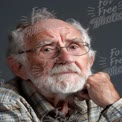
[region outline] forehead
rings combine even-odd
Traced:
[[[76,30],[76,28],[70,24],[61,20],[57,19],[46,19],[48,20],[43,20],[36,23],[34,26],[39,27],[41,27],[43,29],[51,29],[62,28],[66,27],[65,28],[73,29]]]
[[[36,43],[34,42],[38,41],[42,39],[59,37],[57,36],[59,35],[63,35],[71,37],[72,35],[72,37],[75,36],[81,36],[81,34],[79,30],[77,29],[72,25],[61,20],[55,19],[46,19],[48,20],[43,20],[39,22],[32,26],[28,27],[25,31],[25,35],[26,43]]]

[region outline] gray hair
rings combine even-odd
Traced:
[[[91,56],[95,57],[95,52],[97,51],[94,51],[91,47],[91,39],[89,35],[88,34],[88,29],[84,29],[80,23],[81,22],[79,22],[74,19],[69,19],[66,21],[72,25],[81,32],[83,39],[83,41],[88,43],[90,47],[89,56],[89,57],[93,57]]]
[[[24,32],[27,27],[28,27],[35,24],[36,23],[42,20],[56,18],[56,16],[55,18],[53,11],[52,13],[46,10],[48,9],[44,8],[40,9],[34,8],[33,8],[31,16],[31,17],[29,20],[28,18],[24,16],[22,20],[24,21],[22,23],[18,25],[16,29],[12,31],[11,32],[9,35],[9,43],[8,47],[7,56],[13,56],[14,59],[20,63],[24,64],[24,63],[26,60],[26,54],[18,54],[19,51],[25,50],[24,40],[25,34]],[[81,33],[83,37],[84,42],[87,42],[89,45],[91,40],[88,34],[87,30],[84,29],[79,22],[73,19],[70,19],[66,21],[68,23],[72,25],[81,32]],[[95,51],[94,51],[91,49],[89,53],[89,56],[95,56]]]

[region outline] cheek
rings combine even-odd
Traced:
[[[43,73],[43,75],[48,73],[52,68],[54,63],[54,61],[48,60],[42,60],[44,59],[41,60],[37,58],[32,58],[28,59],[29,61],[29,69],[32,73],[33,75],[37,74],[36,75],[38,74],[39,77],[39,73],[41,76]]]
[[[83,56],[78,58],[76,62],[75,62],[77,66],[81,69],[81,71],[83,74],[84,75],[88,72],[88,68],[89,64],[88,56],[84,56],[86,55]]]

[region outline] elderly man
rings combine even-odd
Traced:
[[[16,76],[12,81],[7,82],[0,87],[0,122],[66,122],[117,122],[122,121],[122,100],[111,82],[110,77],[106,73],[100,72],[92,75],[91,68],[94,61],[95,51],[91,50],[90,39],[86,30],[76,21],[72,19],[66,22],[56,18],[53,14],[49,12],[45,9],[35,9],[34,7],[31,18],[28,22],[26,17],[25,20],[22,24],[18,25],[17,28],[10,33],[9,38],[8,59],[7,57],[8,64],[10,68]]]

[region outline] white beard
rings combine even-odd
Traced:
[[[67,95],[71,94],[83,89],[86,82],[87,77],[92,74],[90,69],[89,68],[87,73],[83,78],[81,71],[77,66],[78,65],[72,64],[67,64],[65,65],[59,65],[54,67],[49,73],[50,74],[44,74],[36,78],[34,78],[35,76],[29,74],[30,78],[29,76],[30,79],[38,89],[40,93],[45,94],[49,96],[52,94],[57,94],[60,98],[64,99]],[[67,73],[68,72],[72,72],[71,74]],[[65,73],[64,72],[67,74],[62,74],[60,73]]]

